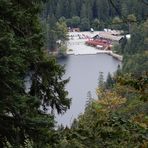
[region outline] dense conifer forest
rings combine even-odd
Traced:
[[[0,147],[3,148],[100,148],[104,147],[111,148],[148,148],[148,17],[148,2],[145,0],[56,0],[48,0],[44,1],[40,0],[0,0]],[[99,85],[97,89],[97,98],[93,98],[89,95],[84,114],[75,119],[70,127],[60,127],[55,130],[55,117],[54,112],[61,114],[70,108],[71,98],[68,98],[68,93],[65,89],[65,85],[68,83],[69,79],[63,80],[62,77],[65,72],[64,68],[58,64],[55,58],[47,53],[56,49],[56,41],[60,40],[64,43],[67,38],[67,27],[78,27],[82,30],[88,31],[92,27],[96,30],[101,30],[105,28],[121,29],[131,34],[130,40],[125,39],[117,46],[113,50],[123,55],[122,69],[120,66],[114,76],[109,74],[106,82],[104,82],[102,73],[100,74]],[[27,85],[29,82],[29,90]],[[64,47],[58,47],[63,49]]]

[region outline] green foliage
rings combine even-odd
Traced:
[[[113,28],[117,29],[121,29],[122,27],[122,25],[121,25],[123,22],[120,18],[116,16],[117,17],[114,17],[112,21],[113,25]]]
[[[134,73],[138,75],[140,75],[147,71],[148,67],[148,60],[147,45],[148,27],[148,22],[146,19],[146,21],[138,25],[136,24],[130,26],[131,28],[131,38],[129,39],[124,38],[121,42],[120,45],[115,47],[114,50],[116,50],[118,53],[123,54],[124,58],[123,63],[123,67],[122,71],[125,73]],[[130,17],[135,17],[132,15],[130,15]]]
[[[102,89],[104,89],[105,85],[103,72],[99,72],[98,84],[98,88],[99,87]]]
[[[136,18],[134,14],[129,14],[127,17],[128,21],[131,22],[136,22]]]
[[[56,51],[58,47],[57,42],[58,41],[62,42],[63,44],[67,39],[67,31],[68,33],[66,22],[64,21],[66,21],[64,17],[60,17],[59,21],[58,22],[53,14],[50,17],[49,15],[48,21],[44,20],[43,22],[45,23],[46,30],[44,27],[43,30],[45,30],[44,36],[46,41],[46,43],[45,47],[46,47],[48,51]]]
[[[91,91],[88,91],[87,95],[87,99],[85,107],[87,110],[87,107],[91,104],[93,100],[92,96]]]
[[[98,23],[97,23],[96,23],[96,19],[99,19],[100,22],[104,22],[99,26],[103,26],[104,23],[106,28],[107,27],[111,27],[128,29],[128,24],[126,24],[123,19],[124,18],[131,21],[132,20],[133,21],[137,20],[141,21],[146,18],[147,14],[147,7],[142,1],[134,0],[125,1],[121,0],[116,1],[114,0],[113,2],[116,7],[116,11],[110,1],[106,0],[56,0],[52,1],[48,1],[45,8],[44,12],[44,17],[47,17],[47,15],[51,16],[53,13],[57,19],[64,16],[66,19],[67,25],[70,27],[79,27],[79,23],[73,24],[73,17],[77,16],[80,18],[81,23],[83,18],[87,18],[90,23],[96,29],[102,29],[102,27],[98,28]],[[117,24],[112,26],[112,20],[117,17],[117,16],[121,17],[115,22],[120,24],[119,25]],[[88,28],[82,28],[82,25],[81,27],[82,31]],[[120,25],[121,22],[124,22],[124,24],[125,25]],[[97,24],[97,27],[96,28],[96,24]],[[128,16],[128,19],[126,17]]]
[[[63,142],[67,148],[72,147],[79,147],[77,148],[86,147],[99,148],[104,147],[115,148],[115,147],[119,148],[123,147],[147,147],[148,143],[148,136],[147,138],[148,126],[147,114],[148,112],[147,107],[148,103],[147,100],[141,100],[141,96],[145,96],[148,88],[147,83],[147,75],[144,75],[139,79],[131,77],[131,75],[127,75],[123,76],[120,75],[117,79],[115,84],[111,90],[106,90],[102,91],[99,87],[97,92],[100,94],[100,98],[90,103],[87,107],[84,114],[79,116],[78,120],[74,120],[74,126],[70,129],[63,129],[60,139],[55,147],[62,146]]]
[[[101,24],[100,23],[99,19],[94,19],[93,24],[92,22],[92,26],[95,30],[99,30]]]
[[[55,27],[56,32],[55,30],[57,37],[57,39],[60,40],[65,41],[67,38],[67,32],[68,34],[66,23],[63,21],[59,21],[61,22],[57,22],[55,26],[56,28]]]
[[[109,72],[107,78],[107,79],[105,83],[106,90],[107,89],[111,89],[113,86],[115,82],[114,82],[113,78]]]
[[[131,56],[127,56],[125,59],[123,67],[123,69],[125,72],[129,72],[134,73],[138,75],[140,75],[146,71],[147,68],[148,70],[148,55],[146,51],[145,53],[141,54],[135,54]]]
[[[68,109],[70,104],[70,100],[67,96],[67,91],[65,91],[65,85],[69,80],[61,80],[64,73],[63,67],[59,66],[56,62],[56,60],[44,54],[43,43],[43,36],[41,28],[38,17],[40,12],[40,6],[42,5],[42,1],[27,1],[19,0],[21,1],[11,0],[0,0],[0,6],[1,11],[0,14],[0,76],[1,77],[0,82],[0,147],[6,146],[7,144],[13,147],[23,147],[26,145],[31,146],[32,142],[34,147],[46,147],[47,143],[50,143],[50,132],[54,126],[54,117],[51,113],[52,110],[62,113]],[[26,77],[29,77],[30,81],[30,88],[31,89],[27,90],[26,81]],[[61,34],[59,35],[62,39]],[[50,110],[47,112],[48,108]]]
[[[90,23],[88,18],[82,18],[80,25],[80,29],[82,30],[86,30],[86,31],[90,30]]]
[[[142,21],[146,18],[148,7],[137,0],[120,1],[113,1],[121,14],[117,17],[118,14],[108,0],[51,0],[44,4],[39,0],[32,1],[0,0],[0,7],[0,78],[0,147],[12,147],[17,148],[25,147],[29,148],[33,147],[46,148],[51,147],[84,148],[121,147],[147,147],[148,143],[148,139],[147,135],[148,131],[148,99],[148,84],[147,65],[148,25],[148,21]],[[127,29],[128,26],[131,34],[131,39],[122,42],[118,52],[124,54],[123,68],[123,72],[133,72],[134,74],[122,74],[121,70],[118,70],[114,79],[109,75],[106,84],[104,81],[103,74],[100,74],[99,81],[99,86],[97,93],[99,99],[93,100],[90,93],[88,93],[88,100],[84,114],[74,121],[71,128],[59,128],[56,132],[54,129],[54,112],[63,113],[70,107],[70,99],[67,97],[68,93],[65,89],[65,86],[68,81],[61,78],[65,72],[63,68],[57,64],[55,59],[47,55],[46,49],[44,52],[43,46],[51,50],[58,47],[62,51],[66,50],[64,44],[58,46],[56,41],[60,39],[63,44],[67,38],[67,25],[71,27],[79,27],[83,30],[88,30],[93,26],[96,30],[108,25],[112,27],[112,20],[115,28],[122,28]],[[38,18],[41,8],[43,5],[43,14],[41,15],[42,29]],[[27,91],[26,80],[28,76],[30,80],[30,87]],[[120,23],[124,23],[124,16],[127,20],[126,24],[121,27]],[[44,39],[47,42],[44,44]]]
[[[71,26],[74,27],[78,27],[80,24],[80,17],[78,16],[73,16],[71,20]]]
[[[144,21],[147,10],[146,6],[137,0],[121,1],[113,1],[118,9],[120,14],[117,13],[108,1],[95,0],[93,1],[86,0],[82,1],[77,1],[75,6],[79,8],[77,14],[69,16],[66,14],[64,15],[67,21],[68,26],[72,26],[72,16],[80,16],[80,26],[82,30],[88,30],[91,25],[95,28],[101,28],[102,26],[107,24],[116,29],[116,28],[120,29],[123,28],[131,33],[131,39],[123,39],[119,48],[116,47],[117,52],[124,55],[123,65],[122,70],[119,66],[114,78],[109,74],[106,82],[104,82],[103,75],[101,72],[99,79],[99,83],[97,91],[98,98],[95,100],[93,100],[90,93],[88,93],[88,102],[87,102],[84,114],[80,115],[73,123],[71,128],[59,129],[56,134],[56,139],[53,147],[65,147],[69,148],[74,147],[82,148],[85,147],[98,148],[107,147],[111,148],[140,147],[146,148],[148,145],[148,122],[147,118],[148,112],[147,105],[148,107],[148,93],[147,56],[148,58],[147,51],[147,35],[148,37],[147,21]],[[111,24],[113,21],[113,27]]]

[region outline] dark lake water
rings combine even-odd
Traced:
[[[91,91],[93,98],[96,98],[96,89],[98,84],[99,72],[103,72],[104,76],[104,79],[106,79],[109,72],[112,74],[117,70],[118,65],[122,64],[121,63],[121,62],[108,55],[104,54],[98,54],[94,55],[69,55],[68,58],[62,59],[58,61],[61,65],[65,65],[65,68],[66,72],[64,76],[64,78],[66,78],[70,77],[70,82],[67,84],[66,89],[67,89],[69,93],[69,97],[73,98],[72,99],[72,102],[70,110],[69,110],[63,115],[59,115],[56,120],[59,126],[61,124],[69,126],[72,124],[73,119],[78,117],[78,115],[84,112],[87,96],[88,91]]]

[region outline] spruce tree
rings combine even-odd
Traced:
[[[25,144],[26,137],[34,142],[34,147],[47,147],[45,143],[49,143],[50,131],[54,126],[54,116],[49,112],[56,109],[58,113],[63,113],[68,109],[70,104],[70,100],[67,96],[67,92],[64,88],[68,80],[62,80],[62,76],[64,72],[63,68],[56,63],[55,59],[51,58],[44,54],[43,48],[43,36],[38,16],[40,11],[40,7],[42,4],[42,0],[26,0],[28,1],[20,0],[1,0],[0,3],[0,71],[0,137],[0,147],[4,147],[8,143],[17,148]],[[30,80],[30,88],[27,92],[26,87],[26,77],[28,76]]]

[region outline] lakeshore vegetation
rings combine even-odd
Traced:
[[[148,148],[148,66],[148,22],[147,18],[148,10],[148,3],[144,0],[127,0],[125,1],[119,0],[50,0],[46,1],[38,0],[0,0],[0,147],[5,148],[98,148],[106,147],[113,148],[124,148],[129,147]],[[56,59],[48,54],[48,51],[51,51],[58,47],[63,49],[64,43],[66,39],[67,27],[79,27],[83,30],[88,30],[91,26],[96,29],[100,29],[107,27],[124,30],[132,35],[128,41],[125,37],[119,45],[114,48],[115,51],[123,55],[123,64],[122,68],[119,67],[117,71],[113,76],[109,74],[105,83],[101,72],[99,77],[98,88],[96,88],[97,98],[92,98],[89,91],[86,104],[85,112],[72,122],[71,127],[60,127],[55,130],[54,111],[62,115],[66,110],[70,108],[71,98],[68,98],[68,93],[65,89],[65,85],[68,83],[69,79],[63,80],[62,77],[64,74],[64,67],[57,64]],[[57,44],[56,40],[60,40],[61,44]],[[26,87],[29,82],[29,89]]]

